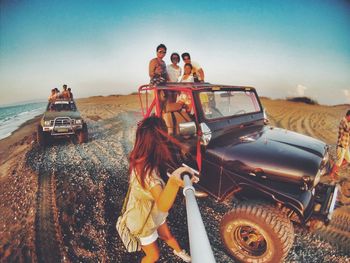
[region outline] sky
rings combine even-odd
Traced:
[[[165,63],[170,64],[169,56],[173,52],[190,52],[192,60],[202,65],[207,82],[218,84],[252,86],[256,88],[259,95],[274,98],[284,98],[294,96],[308,96],[322,104],[330,105],[350,103],[350,1],[340,0],[330,0],[256,1],[250,0],[218,1],[77,1],[53,0],[49,1],[25,0],[0,0],[0,105],[47,98],[52,88],[62,88],[63,83],[71,87],[76,98],[98,95],[129,94],[136,91],[139,86],[149,82],[148,71],[148,62],[156,56],[156,46],[163,42],[168,48]]]

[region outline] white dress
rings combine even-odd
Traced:
[[[194,82],[194,79],[192,74],[186,79],[185,80],[183,75],[181,79],[180,82]]]
[[[167,65],[167,72],[169,77],[169,81],[172,82],[178,82],[180,77],[182,73],[182,71],[181,67],[178,67],[177,69],[172,66],[172,64],[168,64],[170,65]]]

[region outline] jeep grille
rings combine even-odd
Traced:
[[[54,124],[56,126],[66,126],[71,125],[71,119],[69,118],[56,118]]]

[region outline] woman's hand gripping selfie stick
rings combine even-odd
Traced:
[[[183,193],[185,197],[186,201],[186,206],[188,227],[190,246],[190,250],[193,263],[211,263],[216,262],[213,253],[202,219],[198,205],[195,196],[195,190],[192,185],[192,181],[197,182],[199,181],[198,177],[191,180],[191,175],[187,173],[183,173],[181,177],[183,178],[184,184]],[[183,166],[190,168],[194,174],[199,175],[199,172],[184,164]]]

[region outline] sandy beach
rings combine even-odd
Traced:
[[[53,260],[61,260],[65,262],[136,262],[141,259],[142,253],[126,253],[114,227],[127,189],[128,153],[131,149],[137,122],[141,117],[138,95],[113,95],[86,98],[77,100],[78,107],[88,125],[89,133],[89,143],[78,145],[69,140],[58,140],[45,149],[40,148],[36,141],[36,128],[39,117],[28,121],[10,136],[0,141],[0,262],[40,262],[45,253],[45,248],[56,247],[60,248],[51,256]],[[343,188],[342,205],[335,211],[334,219],[329,226],[308,233],[297,225],[295,229],[296,235],[294,244],[285,262],[350,262],[350,197],[349,177],[350,167],[345,167],[340,174]],[[263,98],[262,102],[267,111],[271,125],[295,131],[322,140],[331,146],[331,152],[334,157],[338,125],[350,105],[327,106],[315,105]],[[200,199],[199,204],[203,218],[217,262],[234,262],[221,243],[218,227],[220,219],[230,205],[226,203],[217,203],[210,199]],[[169,224],[182,246],[188,251],[189,245],[187,233],[186,212],[182,195],[179,194],[169,217]],[[162,242],[160,262],[177,262],[170,250]],[[46,244],[42,231],[55,237],[52,244]],[[43,223],[47,217],[37,216],[45,214],[47,207],[51,208],[46,215],[50,222]],[[44,199],[47,204],[43,206]]]

